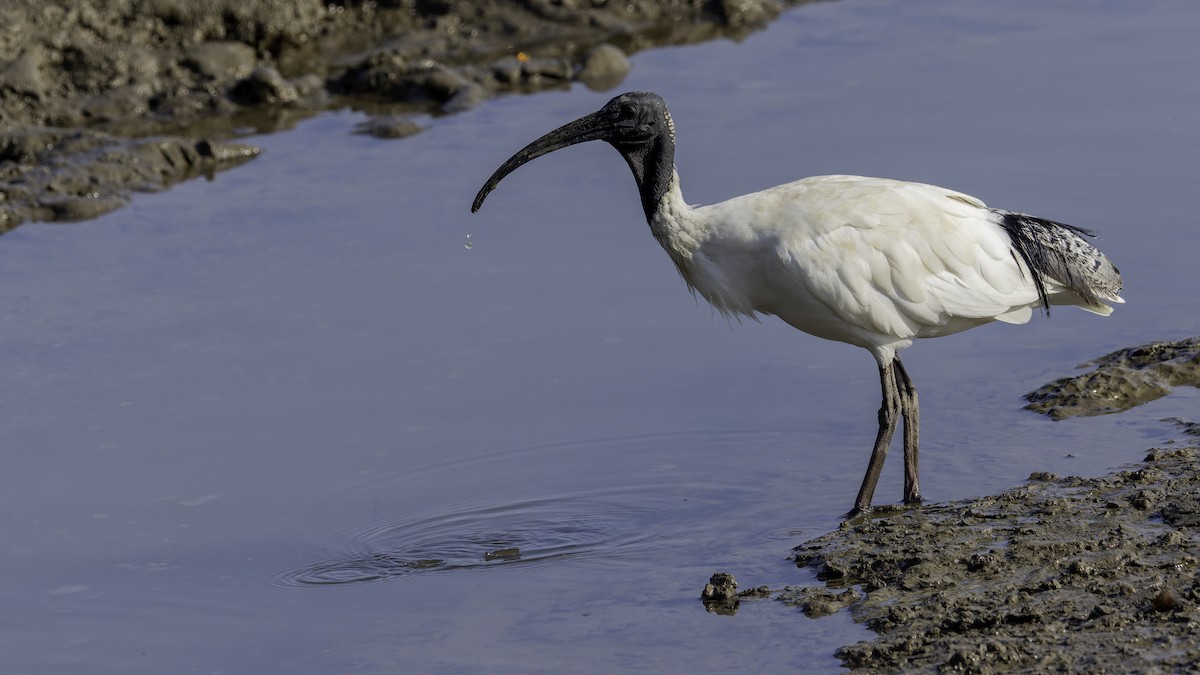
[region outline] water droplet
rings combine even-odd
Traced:
[[[466,238],[465,247],[466,249],[470,249],[473,248],[473,244],[471,240],[471,235],[472,234],[468,233]]]

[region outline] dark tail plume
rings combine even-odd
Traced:
[[[1015,252],[1031,271],[1043,309],[1049,314],[1050,300],[1046,290],[1046,282],[1050,281],[1070,289],[1089,305],[1103,307],[1105,300],[1118,300],[1122,282],[1119,272],[1107,257],[1086,239],[1097,237],[1092,231],[1062,223],[998,209],[993,209],[1001,225],[1009,235]]]

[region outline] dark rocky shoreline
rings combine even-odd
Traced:
[[[132,191],[158,190],[188,178],[229,168],[256,156],[256,149],[229,142],[247,134],[284,129],[322,110],[351,107],[379,115],[364,131],[386,137],[406,136],[418,130],[403,114],[447,114],[470,108],[495,95],[565,87],[576,81],[601,89],[618,85],[630,67],[626,54],[655,46],[743,36],[769,23],[788,2],[772,0],[670,0],[663,2],[588,0],[359,0],[348,2],[240,0],[194,3],[181,0],[56,0],[48,3],[0,3],[0,131],[0,233],[27,221],[80,220],[98,216],[125,203]]]

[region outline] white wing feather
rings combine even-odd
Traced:
[[[902,346],[915,338],[951,334],[996,319],[1013,323],[1027,322],[1039,298],[1028,269],[1014,254],[1008,236],[979,199],[936,186],[883,179],[848,176],[813,177],[697,210],[712,227],[680,269],[689,283],[723,312],[774,314],[805,332],[866,347]]]

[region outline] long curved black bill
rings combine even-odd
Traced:
[[[546,134],[532,142],[512,156],[495,171],[476,195],[471,209],[472,213],[477,212],[488,195],[499,183],[507,175],[529,161],[556,150],[587,141],[600,140],[609,136],[611,131],[596,112],[568,123]]]

